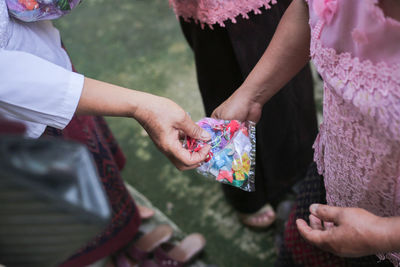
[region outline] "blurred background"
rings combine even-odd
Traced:
[[[193,56],[180,30],[177,20],[168,5],[168,0],[86,0],[71,14],[62,18],[55,23],[60,30],[63,41],[77,70],[87,76],[126,87],[167,97],[173,100],[184,108],[196,122],[204,115],[196,80]],[[123,173],[124,179],[174,222],[184,233],[201,232],[208,241],[202,261],[220,266],[243,267],[272,266],[275,257],[274,238],[276,227],[272,226],[268,231],[253,231],[243,227],[239,222],[233,210],[226,202],[220,189],[220,184],[198,175],[195,171],[179,172],[156,148],[138,123],[130,119],[108,118],[108,122],[127,157],[127,164]]]

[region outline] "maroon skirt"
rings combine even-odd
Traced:
[[[76,141],[85,145],[89,150],[93,156],[100,177],[112,209],[112,220],[108,227],[88,244],[82,248],[61,265],[63,267],[72,267],[86,266],[115,252],[126,246],[133,238],[137,232],[140,224],[140,218],[133,200],[126,188],[119,172],[125,164],[125,158],[103,117],[85,116],[74,116],[68,126],[62,131],[51,127],[47,127],[44,136]]]

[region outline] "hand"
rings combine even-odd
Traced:
[[[180,141],[181,135],[187,135],[193,138],[207,141],[211,138],[210,134],[194,123],[183,109],[169,99],[148,94],[145,94],[143,98],[142,103],[137,109],[134,114],[134,118],[138,120],[147,132],[153,141],[157,146],[171,161],[179,170],[184,170],[196,168],[205,160],[210,149],[208,145],[202,148],[200,151],[192,153],[185,149]]]
[[[319,204],[314,204],[310,206],[310,226],[303,219],[297,219],[296,224],[301,235],[308,241],[321,249],[332,253],[342,257],[357,257],[390,251],[386,225],[385,218],[379,217],[363,209],[357,208],[346,208],[336,207]]]
[[[218,119],[232,120],[233,119],[243,121],[250,120],[248,121],[258,122],[261,116],[262,108],[262,104],[259,103],[253,100],[253,96],[243,87],[241,87],[225,101],[219,106],[214,110],[211,116]]]

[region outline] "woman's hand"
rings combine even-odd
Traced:
[[[241,87],[225,101],[219,106],[214,110],[211,116],[218,119],[232,120],[233,119],[243,121],[250,120],[248,121],[258,122],[261,116],[262,108],[262,104],[257,102],[253,100],[255,98],[250,94],[250,90],[246,91],[246,88]]]
[[[346,208],[336,207],[319,204],[314,204],[310,206],[310,226],[303,219],[297,219],[296,224],[301,235],[308,241],[321,249],[332,253],[342,257],[357,257],[375,254],[381,252],[389,252],[393,250],[393,245],[390,241],[389,237],[395,233],[391,232],[391,224],[389,220],[397,217],[387,218],[379,217],[363,209],[357,208]]]
[[[179,170],[184,170],[196,168],[199,164],[205,160],[210,149],[208,145],[202,148],[200,151],[191,153],[183,147],[180,137],[186,135],[196,139],[207,141],[211,138],[210,134],[194,123],[182,108],[172,101],[166,98],[148,94],[144,94],[142,103],[136,110],[133,117],[138,120],[147,132],[153,141],[158,147],[171,161]]]

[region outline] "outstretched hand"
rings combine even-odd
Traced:
[[[196,168],[205,160],[210,149],[210,146],[205,146],[198,152],[191,152],[183,147],[180,138],[183,134],[196,139],[207,141],[211,138],[210,134],[194,123],[183,109],[175,103],[167,98],[159,97],[154,95],[146,94],[144,101],[145,105],[142,105],[135,113],[135,117],[142,125],[158,148],[164,153],[179,170],[186,170]]]
[[[310,206],[310,226],[303,219],[297,219],[296,224],[301,235],[308,241],[321,249],[343,257],[357,257],[390,251],[390,242],[387,242],[387,229],[385,222],[385,218],[377,216],[361,208],[346,208],[336,207],[319,204],[314,204]]]

